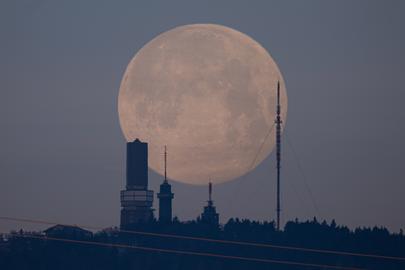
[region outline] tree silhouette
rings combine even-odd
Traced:
[[[30,235],[41,236],[44,232],[27,232],[20,230],[0,237],[0,269],[98,269],[204,269],[303,269],[298,266],[252,262],[196,256],[146,251],[113,247],[104,247],[29,238]],[[134,230],[140,231],[240,241],[316,249],[385,255],[390,256],[405,257],[405,237],[402,230],[398,233],[391,233],[385,228],[380,227],[351,229],[337,224],[335,220],[318,222],[316,218],[302,222],[297,219],[287,222],[283,231],[277,231],[274,222],[261,222],[244,219],[232,218],[222,226],[213,226],[197,220],[181,222],[176,216],[171,224],[161,224],[155,220],[149,223],[139,224]],[[78,228],[65,228],[56,226],[57,237],[71,239],[85,239],[97,242],[123,244],[151,247],[165,249],[212,253],[227,255],[322,264],[357,267],[371,269],[405,269],[405,261],[348,256],[294,250],[237,245],[143,235],[121,232],[116,228],[108,228],[90,235],[85,231]],[[55,233],[55,229],[46,231]]]

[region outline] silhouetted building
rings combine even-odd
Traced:
[[[164,181],[160,186],[160,192],[156,195],[159,199],[159,221],[163,223],[170,223],[172,220],[172,200],[174,196],[174,195],[171,191],[171,186],[168,182],[167,177],[167,156],[166,147],[165,145],[164,160]]]
[[[138,223],[147,223],[153,219],[153,212],[152,208],[153,202],[153,191],[148,189],[148,144],[136,139],[135,141],[127,143],[127,153],[126,176],[126,190],[121,190],[121,204],[122,208],[121,213],[121,229],[129,229]]]
[[[204,211],[203,212],[201,215],[201,222],[207,224],[215,225],[219,225],[219,215],[216,211],[216,209],[214,205],[213,206],[212,195],[212,184],[210,181],[209,186],[209,198],[207,206],[204,207]]]
[[[45,235],[49,237],[60,237],[64,238],[81,239],[88,239],[92,237],[92,232],[81,228],[77,226],[65,225],[59,225],[59,224],[49,228],[44,231]]]

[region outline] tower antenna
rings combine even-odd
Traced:
[[[280,230],[280,213],[281,209],[280,202],[280,181],[281,159],[281,124],[282,122],[280,114],[281,110],[280,101],[280,83],[278,80],[277,89],[277,110],[276,115],[277,113],[276,120],[276,143],[277,151],[276,149],[277,167],[277,219],[277,230]]]
[[[168,182],[167,175],[167,148],[165,144],[164,149],[164,180],[162,184],[160,186],[160,192],[156,195],[159,199],[159,222],[164,223],[168,223],[172,222],[172,200],[174,196],[173,192],[172,194],[171,186]]]
[[[164,174],[164,182],[167,183],[167,148],[165,144],[164,148],[165,152],[164,150],[164,171],[165,169]]]
[[[209,184],[209,202],[212,202],[212,184],[210,179]]]

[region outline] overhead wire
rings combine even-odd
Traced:
[[[228,240],[216,239],[202,237],[186,236],[185,235],[169,234],[130,230],[126,230],[116,229],[117,232],[149,236],[168,238],[201,241],[217,243],[238,245],[258,247],[267,248],[282,249],[287,250],[308,252],[317,253],[339,255],[344,256],[365,257],[379,259],[383,259],[401,261],[405,261],[405,257],[388,256],[384,255],[361,253],[323,249],[306,248],[302,247],[280,245],[274,244]],[[12,217],[0,216],[0,220],[4,220],[22,222],[41,224],[50,225],[61,225],[73,227],[79,227],[88,229],[93,230],[105,230],[105,228],[95,226],[91,226],[72,224],[63,224],[54,222],[39,220],[18,218]]]
[[[262,151],[265,144],[275,125],[275,123],[274,123],[270,126],[269,130],[263,139],[261,144],[252,162],[249,167],[249,169],[248,171],[252,170],[257,160],[257,159]],[[292,185],[292,183],[287,181],[288,184],[292,189],[296,195],[297,198],[302,202],[303,202],[303,199],[296,189],[295,186]],[[282,126],[283,128],[284,130],[284,126]],[[306,208],[305,211],[307,211]]]
[[[265,136],[255,156],[252,162],[249,167],[249,171],[253,169],[255,162],[256,164],[257,159],[262,151],[263,148],[266,141],[268,137],[271,133],[273,129],[275,124],[273,123],[270,127],[268,132]]]
[[[342,270],[359,270],[363,268],[361,268],[338,266],[334,265],[320,264],[309,263],[292,261],[288,260],[282,260],[268,259],[248,257],[228,255],[220,254],[216,253],[200,252],[172,249],[158,248],[142,246],[136,246],[132,245],[101,242],[82,240],[61,238],[44,236],[34,235],[23,235],[13,234],[12,236],[35,239],[57,241],[69,243],[83,244],[99,246],[113,248],[111,247],[121,248],[134,249],[146,251],[168,253],[186,255],[200,256],[220,258],[263,263],[277,264],[292,265],[297,266],[312,267]]]
[[[313,206],[317,215],[317,216],[321,218],[322,216],[316,202],[314,198],[314,196],[309,186],[307,177],[303,169],[299,158],[296,151],[292,144],[290,139],[286,132],[284,134],[288,145],[289,145],[290,148],[294,158],[296,160],[297,166],[302,176],[302,179],[305,187],[308,193]]]

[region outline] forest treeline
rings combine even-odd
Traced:
[[[273,245],[273,247],[256,245],[245,245],[206,241],[122,232],[115,228],[109,228],[93,233],[77,227],[57,225],[42,232],[15,231],[0,237],[0,269],[38,270],[43,269],[87,269],[103,270],[108,269],[169,269],[204,270],[213,269],[328,269],[326,265],[367,269],[405,269],[405,260],[400,260],[343,254],[329,253],[324,251],[336,251],[405,258],[405,237],[402,230],[398,233],[391,233],[385,228],[359,228],[351,230],[345,226],[338,226],[335,221],[329,222],[319,222],[315,219],[308,221],[288,221],[282,231],[276,231],[274,222],[260,222],[248,220],[230,219],[226,224],[219,226],[204,224],[200,220],[181,222],[175,218],[171,224],[161,224],[155,221],[147,224],[139,224],[133,230],[137,231],[225,240]],[[124,245],[134,247],[145,247],[162,249],[245,257],[290,262],[295,262],[325,265],[322,267],[248,261],[227,258],[167,253],[163,251],[140,250],[116,245]],[[111,247],[79,243],[55,241],[54,238],[114,244]],[[295,247],[318,250],[317,252],[305,250],[290,249],[287,247]]]

